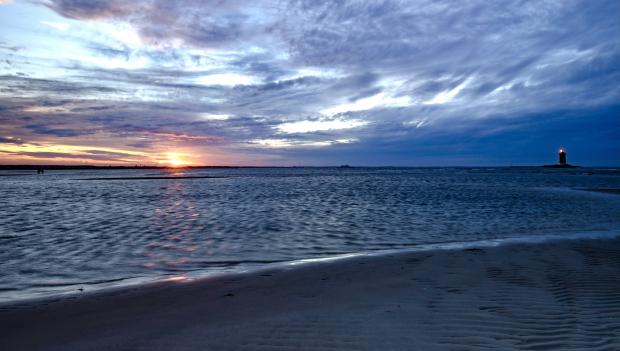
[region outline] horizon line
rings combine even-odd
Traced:
[[[416,166],[396,165],[351,165],[347,164],[335,165],[295,165],[287,166],[265,165],[261,166],[245,165],[200,165],[174,166],[138,165],[109,165],[105,166],[101,165],[68,165],[46,164],[0,164],[0,170],[27,170],[48,169],[52,170],[57,169],[173,169],[196,169],[219,168],[345,168],[439,168],[473,168],[477,167],[486,168],[519,168],[538,167],[543,168],[544,165],[531,164],[527,165],[443,165],[426,166],[420,165]],[[611,168],[620,167],[620,165],[608,166],[587,165],[589,166],[579,166],[579,168]]]

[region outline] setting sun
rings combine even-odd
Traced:
[[[182,167],[187,165],[187,162],[183,160],[179,154],[177,153],[167,153],[166,156],[165,163],[172,167]]]

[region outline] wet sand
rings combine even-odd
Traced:
[[[620,239],[549,242],[540,244],[512,244],[496,247],[411,252],[376,256],[366,256],[230,275],[188,282],[182,280],[61,299],[0,306],[0,350],[489,350],[620,350]]]

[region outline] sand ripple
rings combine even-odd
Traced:
[[[447,251],[434,251],[355,258],[327,263],[314,263],[290,268],[227,276],[214,280],[149,289],[139,292],[123,292],[75,301],[5,307],[0,313],[0,329],[6,331],[3,350],[329,350],[620,350],[620,239],[570,241],[539,244],[516,244],[498,247]]]

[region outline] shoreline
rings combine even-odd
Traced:
[[[427,350],[470,349],[618,349],[620,343],[620,237],[579,238],[531,243],[515,242],[499,245],[479,246],[359,255],[338,259],[317,260],[193,280],[180,279],[69,297],[0,305],[0,329],[4,331],[0,347],[7,350],[186,349],[371,349],[384,348],[402,350],[417,348]]]
[[[361,257],[377,257],[412,253],[436,251],[457,251],[472,248],[488,248],[519,244],[535,244],[582,240],[603,240],[620,238],[620,228],[606,230],[577,232],[568,234],[541,234],[503,238],[455,242],[442,242],[417,244],[404,248],[371,250],[355,252],[344,252],[321,257],[313,257],[269,262],[258,264],[252,262],[240,261],[228,267],[217,269],[204,269],[150,277],[130,277],[114,279],[114,282],[97,284],[84,283],[68,285],[66,289],[59,289],[49,292],[31,293],[21,298],[7,299],[0,299],[0,309],[15,305],[43,303],[66,299],[87,298],[91,295],[103,295],[119,291],[141,289],[161,285],[174,280],[194,283],[205,279],[224,278],[241,274],[257,274],[265,270],[281,270],[302,265],[310,265],[325,262],[334,262]]]

